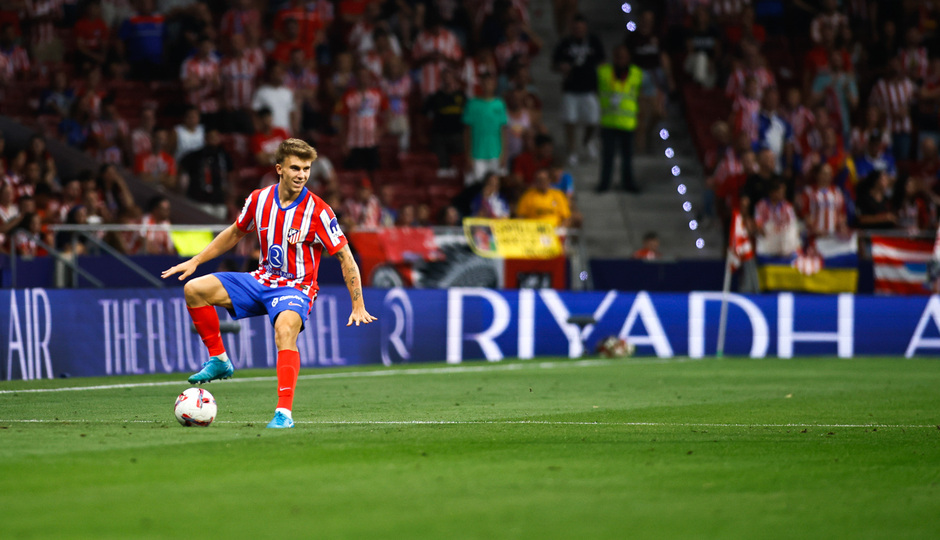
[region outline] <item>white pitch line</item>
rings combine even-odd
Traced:
[[[377,371],[364,371],[300,375],[299,380],[306,380],[373,377],[405,375],[433,375],[498,371],[508,371],[528,369],[548,369],[574,367],[583,367],[606,366],[621,362],[627,362],[633,364],[652,364],[697,361],[701,360],[680,357],[671,359],[617,360],[567,360],[547,362],[524,362],[475,366],[455,366],[431,368],[420,368]],[[108,384],[104,385],[35,389],[0,390],[1,394],[63,392],[170,386],[178,386],[188,383],[184,381],[174,381]],[[226,380],[221,384],[276,381],[276,376],[235,378]]]
[[[940,426],[933,424],[915,425],[893,424],[823,424],[801,423],[687,423],[665,422],[599,422],[585,421],[489,420],[467,421],[429,420],[409,420],[367,421],[333,420],[307,421],[297,420],[294,424],[327,425],[411,425],[417,426],[428,425],[528,425],[575,426],[638,427],[737,428],[851,428],[918,429],[928,428],[940,429]],[[154,424],[172,423],[171,420],[131,420],[120,422],[97,420],[0,419],[0,424],[7,423],[88,423],[107,424],[111,423]],[[216,424],[265,424],[267,420],[218,420]]]

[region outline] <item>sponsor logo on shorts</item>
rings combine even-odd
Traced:
[[[296,295],[284,295],[273,299],[271,305],[272,308],[277,306],[279,302],[286,300],[290,301],[293,300],[303,302],[302,298]],[[289,305],[293,305],[302,306],[302,304],[294,304],[293,302],[289,302]]]

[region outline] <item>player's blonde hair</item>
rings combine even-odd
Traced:
[[[313,147],[303,140],[295,138],[289,138],[280,144],[275,154],[275,162],[282,165],[288,156],[293,156],[305,161],[314,161],[317,157],[317,152]]]

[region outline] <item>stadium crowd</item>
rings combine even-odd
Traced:
[[[116,168],[124,167],[162,191],[181,194],[221,220],[232,220],[249,191],[276,181],[272,165],[279,142],[294,136],[311,141],[319,152],[308,184],[336,210],[345,229],[391,226],[456,225],[464,216],[546,218],[559,225],[576,225],[579,216],[573,206],[573,177],[554,156],[553,142],[541,120],[541,104],[527,67],[544,44],[529,26],[529,0],[287,0],[268,2],[257,0],[11,0],[0,7],[0,109],[43,130],[25,150],[0,149],[2,245],[8,251],[18,229],[44,231],[56,223],[147,223],[161,221],[160,203],[154,202],[145,214],[135,203]],[[46,138],[56,138],[91,155],[101,169],[75,178],[60,178],[45,146]],[[127,254],[173,248],[170,243],[129,238],[111,242]],[[560,28],[577,2],[557,1]],[[11,246],[23,255],[43,252],[13,241]],[[55,243],[45,231],[39,237]]]
[[[674,1],[659,35],[672,51],[685,102],[707,174],[706,218],[720,217],[726,232],[733,211],[740,211],[761,252],[789,256],[812,248],[814,237],[844,235],[855,229],[897,229],[913,233],[936,231],[940,195],[938,142],[940,138],[940,32],[940,6],[937,2],[858,0],[753,0]]]

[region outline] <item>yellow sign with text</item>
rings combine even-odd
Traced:
[[[479,256],[490,258],[525,259],[547,259],[557,257],[563,254],[562,244],[551,223],[539,220],[507,219],[465,218],[463,222],[464,231],[472,250]]]

